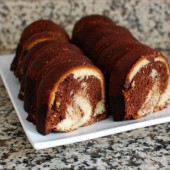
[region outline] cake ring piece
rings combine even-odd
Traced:
[[[139,41],[125,28],[117,25],[106,17],[97,15],[91,15],[81,18],[75,25],[72,38],[73,42],[82,49],[85,54],[92,60],[97,67],[101,69],[105,77],[106,85],[107,101],[111,112],[112,112],[114,121],[118,121],[132,118],[137,119],[146,116],[151,113],[165,108],[170,102],[170,72],[168,60],[159,52],[143,44]]]
[[[70,132],[82,126],[86,126],[107,118],[108,114],[106,110],[105,85],[104,77],[101,71],[97,67],[93,65],[92,61],[84,55],[82,51],[77,47],[75,45],[71,44],[65,31],[57,25],[47,20],[41,20],[33,23],[24,29],[18,47],[16,55],[12,63],[11,68],[15,74],[21,81],[20,91],[18,97],[24,101],[24,108],[28,115],[27,120],[35,124],[37,131],[42,134],[46,135],[51,132]]]
[[[36,119],[36,127],[38,131],[42,134],[46,135],[52,131],[67,132],[74,130],[82,126],[86,126],[95,122],[106,118],[107,116],[105,108],[105,94],[103,77],[101,72],[95,67],[87,64],[83,65],[79,61],[77,62],[64,63],[52,68],[43,78],[39,86],[37,94],[37,103],[36,108],[37,112]]]
[[[119,120],[135,118],[136,119],[146,116],[151,113],[162,109],[166,107],[166,105],[170,103],[170,71],[168,62],[166,58],[160,53],[155,51],[155,50],[144,47],[142,48],[135,51],[137,52],[132,52],[121,58],[117,63],[114,69],[111,74],[109,88],[109,97],[111,109],[113,113],[114,120],[120,121]]]

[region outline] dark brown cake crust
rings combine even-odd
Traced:
[[[101,16],[97,14],[92,14],[94,15],[87,16],[83,18],[75,24],[75,27],[73,31],[73,42],[75,42],[79,44],[81,44],[81,41],[83,41],[85,37],[85,32],[89,33],[87,32],[90,31],[90,27],[89,29],[88,24],[89,26],[94,25],[95,27],[96,23],[98,25],[102,25],[103,23],[107,26],[108,25],[113,24],[112,20],[103,16]],[[82,39],[79,38],[79,36],[82,36]],[[82,35],[83,33],[83,37]],[[85,30],[87,31],[84,31]]]
[[[34,34],[27,39],[29,40],[25,41],[25,42],[20,55],[18,59],[18,62],[17,67],[14,73],[15,73],[16,77],[18,77],[20,80],[22,76],[22,72],[23,64],[24,60],[27,53],[32,48],[37,44],[42,42],[50,40],[54,40],[58,42],[58,43],[62,43],[67,42],[69,41],[64,37],[62,33],[59,32],[45,31],[43,32],[42,32]]]
[[[27,69],[36,58],[37,57],[41,55],[42,57],[43,55],[43,50],[52,49],[54,50],[57,49],[63,48],[68,50],[68,51],[70,50],[82,54],[82,51],[74,45],[72,44],[71,44],[64,42],[66,43],[59,43],[58,40],[49,40],[47,41],[46,41],[39,43],[29,50],[29,51],[24,58],[25,60],[23,61],[23,65],[21,66],[22,72],[22,78],[20,91],[18,96],[22,101],[24,98],[24,92],[25,76]]]
[[[65,38],[66,36],[66,39],[69,39],[67,33],[60,27],[56,24],[50,20],[42,20],[44,19],[40,20],[34,22],[26,27],[23,31],[19,42],[16,50],[16,56],[15,56],[13,61],[11,65],[11,70],[13,70],[15,71],[16,67],[17,69],[17,65],[18,63],[19,57],[21,54],[21,53],[23,46],[25,43],[29,38],[31,36],[34,34],[39,33],[45,31],[49,31],[58,32],[62,33]]]

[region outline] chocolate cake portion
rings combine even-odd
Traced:
[[[37,111],[36,120],[36,127],[39,132],[44,135],[49,133],[52,131],[68,132],[76,129],[81,126],[86,126],[95,122],[106,118],[107,116],[105,106],[104,82],[102,77],[102,73],[95,67],[91,65],[87,64],[80,64],[80,61],[73,62],[60,64],[59,66],[53,68],[43,77],[38,89],[37,96],[37,102],[36,107]]]
[[[83,42],[86,38],[85,36],[86,32],[88,36],[88,32],[91,31],[91,26],[96,28],[95,25],[100,26],[98,25],[102,25],[104,24],[106,26],[111,24],[111,25],[113,24],[112,20],[103,16],[101,16],[97,14],[93,14],[93,15],[83,17],[81,21],[80,19],[75,25],[75,29],[73,31],[73,42],[75,42],[79,44],[83,43]],[[81,35],[82,39],[79,38]],[[83,37],[82,35],[83,33]]]
[[[43,32],[42,32],[34,34],[30,37],[28,39],[25,43],[22,49],[21,53],[19,57],[19,61],[18,62],[17,67],[14,73],[15,73],[16,77],[18,77],[20,80],[22,76],[22,71],[23,65],[26,55],[31,49],[32,48],[37,44],[38,44],[45,41],[54,40],[58,42],[59,43],[68,42],[68,40],[64,37],[62,33],[59,32],[45,31]]]
[[[41,20],[33,23],[24,29],[17,50],[16,55],[12,63],[11,68],[15,73],[15,74],[21,81],[20,91],[18,97],[24,101],[24,108],[28,115],[27,120],[35,124],[37,131],[42,134],[46,135],[51,132],[68,132],[76,129],[82,126],[86,126],[107,118],[108,115],[106,111],[105,84],[104,77],[101,71],[93,65],[92,61],[84,55],[82,51],[75,45],[71,44],[65,31],[51,21],[47,20]]]
[[[88,16],[81,19],[76,23],[73,32],[72,41],[83,50],[86,55],[93,61],[95,65],[99,67],[105,75],[109,108],[113,115],[114,120],[117,121],[134,118],[137,119],[145,116],[155,111],[163,109],[170,101],[170,73],[169,64],[165,57],[162,54],[138,41],[126,28],[119,26],[106,17],[97,15],[97,17],[93,16]]]
[[[11,70],[14,70],[15,71],[17,67],[19,58],[20,54],[21,56],[22,49],[26,41],[33,35],[37,33],[43,32],[45,31],[58,32],[58,33],[60,32],[63,36],[64,37],[68,40],[69,40],[67,33],[59,26],[52,21],[50,20],[46,20],[43,19],[36,21],[28,25],[23,31],[19,42],[16,50],[16,54],[13,61],[11,65]]]

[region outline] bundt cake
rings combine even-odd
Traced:
[[[69,42],[68,35],[59,26],[48,20],[41,20],[35,22],[27,27],[22,34],[15,57],[11,65],[11,68],[21,80],[21,86],[19,94],[19,98],[24,99],[24,108],[28,113],[28,120],[34,123],[38,132],[45,135],[52,131],[61,132],[68,132],[76,129],[82,126],[85,126],[107,118],[107,115],[105,103],[105,86],[104,77],[101,71],[93,65],[91,60],[85,56],[79,48]]]
[[[106,85],[109,107],[113,115],[114,120],[117,121],[134,118],[137,119],[145,116],[153,112],[163,109],[166,105],[170,103],[170,69],[169,64],[167,60],[162,54],[155,50],[145,45],[140,42],[125,28],[117,25],[106,17],[98,15],[90,15],[92,16],[87,16],[79,20],[75,25],[73,32],[72,41],[83,50],[84,53],[101,69],[105,76],[106,80]]]

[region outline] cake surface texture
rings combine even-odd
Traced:
[[[20,59],[23,48],[24,45],[26,41],[28,41],[29,38],[33,35],[37,33],[40,33],[45,31],[58,32],[62,33],[64,38],[65,37],[68,41],[68,36],[66,32],[60,27],[56,24],[50,20],[46,20],[43,19],[36,21],[27,26],[23,31],[19,42],[16,50],[16,54],[13,61],[11,65],[11,70],[16,71],[16,70],[18,66],[18,62]]]

